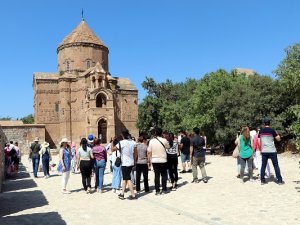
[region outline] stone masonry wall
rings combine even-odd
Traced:
[[[5,163],[4,158],[4,148],[5,144],[7,141],[6,137],[3,131],[2,130],[1,125],[0,127],[0,193],[2,190],[2,185],[5,177],[4,174],[4,167]]]
[[[8,126],[2,126],[2,129],[8,141],[18,142],[21,150],[21,155],[27,154],[29,153],[29,149],[30,145],[37,136],[41,142],[39,143],[43,143],[45,140],[45,125],[42,125],[30,124],[28,125]]]

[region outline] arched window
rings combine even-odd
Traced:
[[[106,106],[106,102],[107,102],[106,96],[102,93],[101,93],[97,95],[96,102],[96,107],[101,108],[105,106]]]
[[[92,88],[96,88],[96,81],[95,77],[92,77],[92,84],[93,84]]]

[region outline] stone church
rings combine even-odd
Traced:
[[[62,40],[57,49],[58,69],[58,73],[39,72],[35,72],[33,76],[34,100],[34,112],[36,124],[44,124],[46,131],[45,137],[46,141],[50,143],[52,148],[57,146],[62,137],[66,137],[70,140],[78,144],[81,138],[86,137],[91,134],[97,137],[101,137],[103,143],[109,142],[110,138],[114,136],[118,136],[123,128],[127,127],[133,136],[138,136],[138,130],[136,126],[138,114],[138,93],[137,89],[128,78],[114,77],[109,73],[109,49],[97,36],[89,27],[83,19],[76,28]]]

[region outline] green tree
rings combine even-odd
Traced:
[[[22,120],[24,124],[34,124],[34,118],[33,114],[30,114],[20,119],[21,120]]]
[[[280,81],[282,84],[289,92],[294,98],[294,103],[299,105],[300,101],[300,49],[300,43],[297,43],[297,44],[290,46],[286,49],[285,50],[286,55],[285,57],[274,72],[279,77]]]
[[[282,120],[285,125],[289,130],[291,132],[296,136],[296,144],[300,150],[300,43],[290,46],[285,50],[286,56],[278,66],[278,68],[274,71],[279,78],[279,81],[282,87],[283,99],[286,103],[286,99],[289,99],[288,103],[286,108],[280,116]]]
[[[12,120],[12,117],[7,116],[5,117],[0,117],[0,120],[4,121],[8,121]]]

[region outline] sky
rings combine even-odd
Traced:
[[[170,79],[174,82],[183,82],[188,78],[194,78],[199,79],[204,75],[222,68],[229,71],[235,68],[250,68],[261,74],[276,78],[273,72],[284,57],[284,49],[300,41],[300,31],[299,27],[300,15],[299,11],[300,1],[294,0],[189,0],[182,1],[178,0],[105,0],[25,0],[13,0],[7,1],[1,0],[0,5],[1,32],[0,37],[0,81],[1,85],[0,92],[1,100],[0,117],[10,116],[15,119],[23,117],[34,112],[33,105],[33,72],[57,72],[57,57],[56,50],[59,44],[81,21],[81,12],[83,8],[85,21],[109,49],[109,67],[111,75],[119,77],[128,77],[139,90],[139,103],[147,93],[140,86],[147,76],[153,77],[158,83]]]

